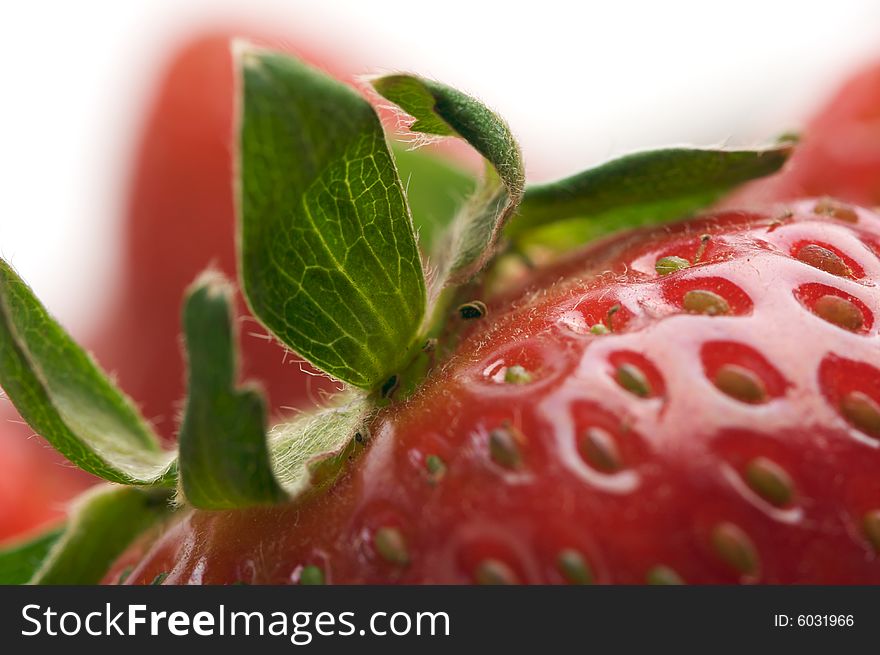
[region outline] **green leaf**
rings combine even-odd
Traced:
[[[569,246],[612,231],[657,223],[685,216],[706,206],[738,184],[775,172],[783,165],[791,151],[790,143],[761,149],[741,150],[678,148],[647,151],[624,156],[556,182],[527,187],[518,215],[507,225],[506,236],[515,239],[538,228],[559,224],[558,228],[544,234],[543,241],[550,233]]]
[[[483,269],[495,253],[495,247],[502,228],[516,210],[520,200],[525,179],[524,168],[519,148],[505,122],[476,99],[439,83],[409,75],[393,75],[375,79],[372,84],[380,94],[416,119],[410,126],[411,131],[440,136],[460,136],[483,156],[487,163],[485,176],[474,194],[458,214],[450,227],[447,239],[434,252],[440,268],[437,278],[437,287],[466,282]]]
[[[426,295],[424,276],[404,192],[378,118],[370,105],[353,90],[288,56],[252,47],[238,47],[237,59],[241,83],[238,152],[238,197],[240,268],[245,295],[254,313],[283,343],[325,372],[360,388],[376,389],[409,360],[418,343],[418,333],[425,313]]]
[[[416,149],[395,143],[392,149],[405,190],[422,252],[429,255],[435,250],[445,231],[467,199],[475,190],[476,182],[474,177],[440,156],[429,153],[422,149]]]
[[[64,527],[56,527],[28,540],[4,545],[4,549],[0,549],[0,585],[18,585],[27,583],[31,579],[46,557],[48,552],[64,532]]]
[[[346,463],[369,439],[368,425],[372,414],[371,406],[365,397],[350,395],[344,395],[336,398],[336,404],[301,414],[292,421],[275,426],[270,432],[269,441],[275,475],[292,498],[311,490],[322,488],[334,481]]]
[[[174,482],[173,454],[162,450],[156,437],[131,400],[115,387],[89,355],[61,328],[7,263],[0,259],[0,384],[25,421],[67,458],[82,469],[110,481],[128,484],[173,486]]]
[[[92,489],[77,500],[65,529],[48,551],[30,581],[36,584],[94,584],[99,582],[112,564],[137,537],[167,516],[169,512],[170,491],[162,489],[143,489],[108,485]]]
[[[364,394],[349,393],[338,396],[334,405],[304,413],[293,420],[275,426],[267,437],[265,402],[259,390],[245,386],[236,388],[237,367],[236,336],[233,322],[231,285],[218,273],[209,272],[200,276],[187,293],[183,320],[189,367],[188,399],[180,435],[180,474],[185,497],[192,505],[204,509],[225,509],[281,502],[331,483],[348,460],[365,443],[372,404]]]
[[[206,509],[222,509],[274,503],[287,498],[273,475],[267,446],[265,401],[260,389],[248,386],[236,388],[238,371],[236,335],[232,314],[233,288],[219,273],[209,272],[202,275],[188,290],[183,311],[183,326],[188,357],[188,396],[179,438],[180,475],[185,498],[196,507]]]

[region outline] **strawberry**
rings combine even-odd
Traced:
[[[234,226],[229,139],[232,120],[233,74],[228,52],[232,32],[215,31],[194,36],[172,55],[152,99],[134,155],[125,212],[121,282],[111,307],[95,334],[86,337],[96,357],[136,396],[142,409],[167,440],[175,437],[174,421],[183,392],[183,361],[180,355],[178,328],[180,291],[196,273],[209,263],[234,274]],[[5,405],[0,416],[0,449],[4,480],[0,485],[0,539],[31,530],[63,515],[65,502],[95,481],[74,469],[58,466],[62,459],[37,439],[27,439],[34,433]],[[299,364],[261,332],[258,324],[245,313],[248,336],[243,341],[248,371],[266,383],[275,408],[310,405],[310,399],[331,386],[325,378],[301,371]],[[46,477],[39,487],[25,482]],[[40,476],[40,470],[55,470],[51,476]]]
[[[152,547],[128,580],[147,583],[166,571],[168,583],[295,583],[319,572],[332,583],[642,583],[646,582],[879,583],[880,572],[880,357],[874,344],[879,307],[874,289],[880,278],[880,216],[851,206],[830,217],[815,200],[757,213],[718,212],[696,221],[613,238],[592,246],[488,304],[488,316],[472,323],[453,356],[407,401],[384,411],[373,423],[370,450],[328,494],[296,506],[223,512],[189,512]]]
[[[798,150],[780,173],[749,184],[726,200],[726,205],[732,207],[761,203],[792,200],[800,197],[825,195],[866,206],[880,205],[880,61],[864,68],[845,82],[803,129]]]
[[[420,139],[459,137],[483,157],[486,172],[456,214],[425,210],[415,194],[425,171],[399,175],[409,155],[390,150],[378,114],[360,93],[284,54],[239,42],[234,50],[239,106],[235,175],[239,280],[249,310],[271,336],[345,387],[319,407],[268,426],[269,403],[259,386],[239,380],[236,290],[216,269],[203,272],[185,291],[182,318],[187,394],[175,449],[168,449],[128,397],[62,329],[7,264],[0,259],[0,382],[24,418],[69,460],[110,483],[83,496],[62,528],[0,553],[0,581],[175,583],[722,583],[880,582],[880,485],[873,474],[880,459],[880,363],[873,348],[878,307],[871,290],[880,278],[880,215],[828,197],[747,211],[721,211],[674,223],[701,210],[737,184],[778,171],[792,150],[788,143],[754,150],[666,149],[629,155],[550,184],[528,185],[520,150],[504,120],[474,98],[434,81],[400,73],[373,79],[372,90],[403,110],[399,121]]]
[[[233,73],[229,54],[230,32],[216,31],[197,36],[183,45],[167,66],[144,125],[135,155],[126,209],[122,288],[99,342],[101,361],[115,373],[165,437],[174,437],[174,420],[183,392],[183,361],[180,355],[178,321],[181,289],[205,266],[212,265],[234,276],[234,219],[229,136],[232,127]],[[241,315],[247,331],[242,343],[248,373],[263,381],[275,408],[303,406],[329,386],[324,378],[302,372],[297,358],[287,357],[246,312]],[[305,56],[315,62],[322,58],[311,53]]]

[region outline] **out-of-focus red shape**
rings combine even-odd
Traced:
[[[117,373],[120,384],[141,406],[144,413],[166,438],[172,438],[184,395],[184,362],[179,338],[181,303],[185,288],[205,267],[214,266],[232,279],[236,279],[232,144],[233,136],[234,74],[230,46],[234,31],[205,35],[190,42],[173,58],[148,117],[136,157],[126,221],[124,291],[105,332],[104,364]],[[266,387],[272,409],[309,404],[309,394],[330,386],[327,380],[302,373],[297,357],[289,355],[261,329],[239,301],[242,377],[259,381]],[[308,61],[316,61],[315,57],[297,52]]]
[[[90,484],[91,478],[68,463],[42,439],[35,436],[33,430],[21,421],[14,409],[8,403],[0,409],[0,541],[12,536],[27,532],[56,519],[63,514],[67,500]]]
[[[880,204],[880,61],[849,79],[803,130],[799,144],[786,166],[777,174],[751,183],[724,200],[723,205],[729,207],[761,204],[788,200],[808,196],[831,196],[860,205],[871,206]]]
[[[97,333],[85,343],[105,369],[114,373],[120,385],[139,405],[166,441],[173,439],[184,395],[185,365],[180,338],[180,315],[183,293],[199,272],[211,265],[235,279],[234,213],[232,184],[233,74],[230,43],[243,32],[229,29],[194,37],[172,56],[160,82],[135,151],[125,222],[123,269],[120,295]],[[93,482],[93,478],[72,468],[22,423],[8,404],[0,415],[0,540],[61,516],[66,500]],[[271,409],[277,413],[287,407],[306,407],[320,391],[334,386],[329,380],[302,372],[297,359],[268,338],[239,300],[242,377],[260,381],[268,393]],[[253,41],[290,52],[291,46],[287,42],[255,37]],[[321,59],[296,50],[307,61],[322,63]]]

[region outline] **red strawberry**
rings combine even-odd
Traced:
[[[33,430],[16,415],[13,410],[4,408],[0,415],[0,489],[0,540],[29,531],[55,520],[64,513],[66,501],[84,489],[92,480],[80,471],[68,465],[62,456],[36,437]]]
[[[762,203],[796,199],[800,197],[827,195],[867,206],[880,205],[880,63],[875,63],[848,80],[808,124],[802,133],[799,146],[783,171],[767,178],[753,182],[727,200],[726,206],[735,207],[757,202]]]
[[[124,266],[118,299],[103,321],[98,335],[88,335],[89,348],[106,368],[113,371],[165,437],[172,438],[175,418],[183,395],[184,365],[179,342],[180,290],[209,263],[234,275],[234,228],[230,144],[232,127],[233,75],[229,53],[232,31],[193,36],[172,58],[164,72],[135,154],[125,225]],[[0,486],[0,539],[32,529],[62,515],[67,500],[95,481],[71,468],[58,466],[62,459],[39,439],[27,439],[34,431],[22,423],[11,406],[0,408],[0,465],[4,474]],[[243,344],[249,374],[260,379],[268,388],[274,408],[308,405],[324,389],[333,387],[325,378],[300,372],[299,362],[265,336],[257,323],[247,316]]]
[[[234,82],[230,48],[232,32],[217,32],[194,38],[176,54],[165,74],[147,120],[135,160],[126,224],[123,291],[108,323],[99,355],[165,436],[173,436],[175,414],[184,394],[184,365],[179,342],[180,290],[209,264],[233,276],[235,272],[231,141]],[[245,315],[243,345],[248,376],[254,376],[266,385],[273,408],[310,405],[309,395],[331,387],[323,377],[301,373],[298,358],[287,356],[265,333],[252,317]]]
[[[378,415],[367,452],[329,493],[293,505],[222,512],[188,511],[151,547],[127,580],[143,584],[166,572],[168,583],[281,583],[325,579],[329,582],[534,583],[641,582],[880,583],[880,352],[877,347],[880,216],[865,210],[813,200],[759,213],[721,212],[696,221],[613,237],[532,278],[519,290],[490,300],[488,316],[472,323],[455,353],[412,398]],[[109,581],[141,555],[135,550],[120,560]]]

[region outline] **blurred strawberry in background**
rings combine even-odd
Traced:
[[[105,369],[114,373],[122,389],[137,401],[143,412],[165,439],[172,440],[184,390],[184,365],[179,334],[180,309],[184,288],[209,264],[235,277],[234,215],[232,177],[233,72],[229,46],[233,31],[220,31],[195,37],[176,52],[162,75],[135,151],[125,220],[121,293],[97,334],[84,341]],[[0,540],[60,516],[67,500],[94,480],[70,466],[20,421],[9,403],[2,407],[0,441]],[[333,382],[301,370],[299,360],[269,339],[240,302],[242,377],[262,381],[274,411],[307,405]],[[298,55],[312,62],[324,61],[297,50]],[[261,40],[271,46],[291,49],[283,43]]]
[[[114,372],[122,388],[136,400],[165,439],[172,439],[184,389],[184,366],[179,339],[179,313],[183,289],[209,264],[231,276],[235,274],[231,139],[233,115],[233,74],[229,50],[230,38],[242,35],[230,30],[195,37],[173,56],[160,82],[135,153],[127,210],[121,293],[99,332],[85,342],[106,370]],[[862,72],[846,84],[804,129],[798,149],[783,172],[746,186],[726,201],[726,205],[753,204],[810,195],[831,195],[860,204],[880,204],[880,65]],[[62,458],[29,431],[7,403],[0,414],[0,540],[58,517],[66,500],[93,481],[83,473],[63,464]],[[302,370],[297,359],[272,342],[238,302],[241,320],[243,377],[263,381],[274,411],[308,405],[333,383]],[[280,41],[263,41],[276,48],[291,49]],[[295,51],[311,62],[325,60]],[[349,78],[336,66],[332,72]]]
[[[9,403],[4,402],[0,414],[0,541],[8,537],[28,531],[61,515],[64,508],[64,502],[91,482],[85,473],[66,464],[66,460],[40,438],[35,436],[31,428],[22,422]]]
[[[725,200],[724,205],[730,207],[788,200],[808,196],[830,196],[868,207],[880,205],[880,63],[876,63],[850,78],[806,126],[800,135],[798,146],[783,170],[775,175],[752,182]]]
[[[184,391],[184,364],[179,337],[181,299],[186,286],[205,268],[212,265],[235,279],[234,201],[232,188],[233,72],[230,53],[231,31],[197,37],[178,52],[165,74],[148,117],[136,156],[128,202],[124,247],[124,291],[98,343],[103,365],[116,372],[122,388],[139,402],[143,412],[166,440],[172,438]],[[271,341],[239,301],[242,342],[242,375],[264,383],[273,409],[302,406],[309,396],[329,387],[330,381],[301,372],[299,360]],[[296,52],[310,62],[321,61],[308,53]]]

